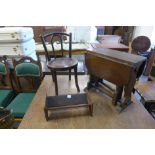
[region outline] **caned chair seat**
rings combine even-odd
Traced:
[[[14,94],[13,90],[6,90],[8,89],[4,90],[5,89],[1,90],[0,91],[0,107],[4,107],[3,108],[7,107],[9,103],[10,103],[14,96]]]
[[[47,65],[50,69],[54,69],[58,70],[58,69],[62,70],[63,68],[65,70],[66,69],[74,67],[73,68],[78,64],[78,61],[76,59],[70,58],[56,58],[58,59],[50,60],[47,64]]]
[[[19,93],[16,97],[7,107],[7,109],[13,110],[12,111],[12,112],[15,118],[23,118],[28,108],[31,103],[33,98],[35,95],[35,93]]]

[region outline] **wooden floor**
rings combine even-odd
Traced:
[[[136,84],[135,88],[142,94],[146,101],[147,100],[154,100],[155,102],[155,81],[150,81],[146,80],[149,78],[145,76],[142,76]]]
[[[126,108],[123,112],[119,113],[117,112],[111,102],[111,98],[108,97],[102,93],[94,91],[89,92],[91,100],[94,104],[94,113],[93,117],[89,116],[87,109],[83,108],[79,109],[73,109],[66,111],[53,112],[51,115],[53,119],[47,122],[45,118],[44,111],[45,99],[46,95],[55,95],[54,86],[51,76],[46,76],[45,79],[37,93],[24,118],[19,127],[20,129],[25,128],[29,129],[29,128],[33,129],[44,128],[57,128],[62,129],[66,128],[68,129],[72,128],[97,129],[101,128],[115,129],[132,129],[155,128],[155,121],[138,100],[133,95],[132,98],[133,103]],[[73,94],[77,93],[74,78],[69,82],[68,76],[58,76],[59,94]],[[79,85],[82,93],[86,85],[88,80],[88,76],[84,75],[79,76]]]

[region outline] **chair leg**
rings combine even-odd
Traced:
[[[52,70],[51,69],[51,73],[53,81],[54,83],[54,74]]]
[[[58,97],[58,90],[57,77],[56,71],[53,71],[53,75],[55,84],[55,93]]]
[[[93,116],[93,104],[89,105],[89,107],[90,115]]]
[[[69,80],[71,80],[71,69],[69,69]]]
[[[46,121],[48,121],[48,111],[45,107],[44,110]]]
[[[75,81],[76,87],[78,92],[80,92],[80,89],[78,83],[77,70],[77,65],[74,69]]]

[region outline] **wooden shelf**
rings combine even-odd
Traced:
[[[87,99],[87,94],[85,93],[81,93],[83,94],[66,95],[54,96],[47,96],[46,98],[44,110],[45,111],[45,115],[47,122],[50,119],[48,113],[48,111],[56,110],[61,109],[76,108],[81,107],[85,107],[89,108],[91,116],[93,112],[93,105],[89,103]]]

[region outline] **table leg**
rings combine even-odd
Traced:
[[[93,116],[93,104],[89,105],[89,107],[90,115]]]
[[[124,86],[124,96],[121,100],[117,102],[117,111],[121,112],[121,111],[127,107],[128,105],[132,103],[131,98],[132,93],[134,86],[136,82],[136,77],[137,73],[136,75],[134,71],[133,72],[132,77],[128,84]]]
[[[123,86],[116,86],[116,92],[112,100],[112,103],[115,105],[117,105],[117,103],[120,99],[121,100],[122,95],[123,91]]]
[[[57,75],[56,71],[53,71],[53,75],[55,84],[55,93],[58,97],[58,88],[57,79]]]
[[[48,111],[45,107],[44,110],[46,121],[48,121]]]
[[[71,69],[69,69],[69,80],[71,80]]]
[[[53,81],[54,83],[54,74],[52,70],[51,69],[51,73]]]
[[[78,92],[80,92],[80,89],[78,83],[77,70],[77,66],[75,67],[74,68],[75,81],[76,87]]]

